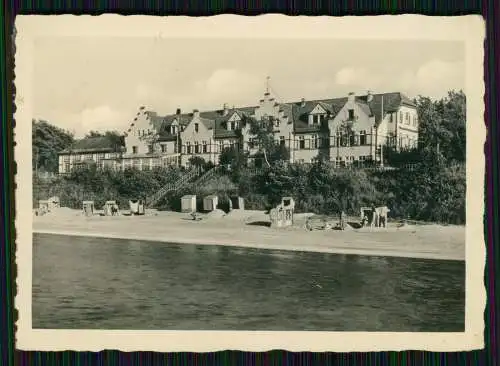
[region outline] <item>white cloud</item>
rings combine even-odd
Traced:
[[[448,90],[455,89],[462,89],[466,86],[464,85],[465,77],[465,66],[463,62],[447,62],[440,60],[432,60],[421,66],[417,71],[414,78],[415,88],[421,91],[421,94],[433,97],[442,97]]]
[[[343,91],[349,87],[352,91],[364,93],[368,88],[377,92],[397,91],[401,91],[411,96],[423,95],[435,98],[439,98],[444,97],[449,90],[456,89],[464,89],[464,83],[465,71],[463,62],[448,62],[436,59],[425,63],[412,69],[391,69],[383,72],[376,69],[347,67],[342,69],[336,73],[334,81]]]
[[[263,93],[264,87],[263,76],[255,76],[245,72],[235,69],[218,69],[211,74],[209,78],[204,81],[196,83],[196,93],[199,101],[206,105],[217,105],[224,103],[239,105],[243,103],[248,103],[248,100],[254,100]]]
[[[127,126],[128,119],[126,113],[124,116],[124,111],[118,111],[113,109],[106,105],[102,105],[95,108],[86,109],[81,112],[81,122],[82,126],[88,130],[96,130],[101,131],[109,129],[124,129],[125,126]]]
[[[350,86],[356,89],[360,88],[367,89],[371,89],[376,88],[381,84],[382,79],[379,73],[373,71],[367,68],[363,68],[345,67],[336,73],[335,78],[335,83],[341,86]]]
[[[68,113],[62,110],[55,110],[48,115],[41,116],[41,119],[45,119],[74,133],[77,138],[82,137],[91,130],[103,132],[111,130],[116,130],[120,132],[125,130],[133,116],[136,106],[130,111],[119,111],[106,105],[102,105],[94,108],[87,108],[79,112],[73,113]]]

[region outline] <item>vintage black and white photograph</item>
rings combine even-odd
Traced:
[[[471,224],[482,225],[483,122],[482,105],[473,110],[469,103],[482,103],[482,69],[468,71],[477,58],[470,58],[471,44],[482,50],[481,22],[456,21],[457,37],[447,37],[447,28],[441,37],[397,37],[399,22],[376,38],[367,21],[364,32],[323,34],[312,25],[296,38],[283,32],[264,32],[267,23],[252,37],[253,26],[233,15],[234,34],[224,36],[201,22],[201,35],[159,30],[133,34],[133,21],[125,34],[83,30],[75,24],[76,32],[33,35],[28,58],[18,46],[19,66],[29,68],[29,73],[15,72],[30,90],[18,90],[18,109],[30,103],[29,113],[19,112],[16,140],[26,159],[16,161],[31,184],[18,185],[16,196],[29,202],[18,208],[29,221],[18,221],[16,231],[24,233],[30,266],[26,312],[32,331],[184,331],[187,337],[190,331],[270,332],[275,335],[309,331],[345,334],[356,332],[406,334],[434,334],[452,338],[470,331],[470,319],[483,319],[483,252],[482,226],[469,233]],[[478,329],[469,343],[482,345],[482,322]],[[71,31],[71,18],[65,17],[64,26]],[[421,17],[405,18],[415,26]],[[473,262],[478,272],[468,278]],[[478,37],[468,40],[472,28]],[[476,286],[474,298],[467,295]],[[20,26],[16,37],[23,40]]]

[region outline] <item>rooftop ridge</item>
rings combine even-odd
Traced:
[[[324,103],[328,104],[329,101],[335,101],[339,102],[347,99],[347,96],[343,97],[324,98],[318,99],[305,99],[304,102],[309,103]],[[402,102],[406,98],[409,102],[411,99],[405,94],[401,92],[395,91],[397,92],[373,93],[370,94],[375,97],[395,95],[399,94]],[[184,117],[189,117],[194,116],[192,112],[178,114],[174,113],[161,116],[154,111],[148,110],[147,112],[151,113],[155,113],[157,117],[162,119],[169,118],[177,116]],[[229,109],[235,111],[240,111],[244,109],[256,109],[260,106],[236,106]],[[222,113],[224,109],[211,109],[203,110],[199,109],[200,115],[204,113]],[[300,104],[304,101],[300,100],[294,100],[296,101],[279,102],[278,105],[293,105]],[[356,96],[356,98],[366,98],[369,94],[361,94]]]

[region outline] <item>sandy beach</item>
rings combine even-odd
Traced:
[[[404,257],[449,260],[465,260],[465,226],[411,225],[400,227],[393,225],[385,229],[352,229],[344,231],[328,230],[307,231],[305,227],[306,219],[311,214],[296,214],[294,218],[294,226],[289,228],[271,228],[264,225],[270,219],[264,212],[235,210],[227,215],[223,216],[217,212],[202,216],[202,220],[193,222],[188,214],[173,212],[148,212],[143,216],[103,216],[83,217],[81,211],[64,208],[60,208],[42,216],[33,216],[33,232],[37,233],[153,241],[205,245],[219,245],[279,250]]]

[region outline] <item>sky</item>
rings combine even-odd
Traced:
[[[412,98],[421,95],[437,98],[445,97],[449,90],[465,89],[465,48],[462,42],[443,41],[385,40],[235,39],[174,39],[127,37],[72,37],[40,37],[35,41],[34,76],[34,118],[45,120],[80,137],[91,130],[105,131],[110,130],[125,132],[141,105],[162,115],[175,113],[176,107],[190,113],[193,109],[206,110],[220,109],[225,102],[230,106],[255,106],[264,94],[268,75],[272,94],[281,102],[297,101],[302,98],[311,99],[342,97],[351,92],[363,94],[370,90],[376,93],[400,91]]]

